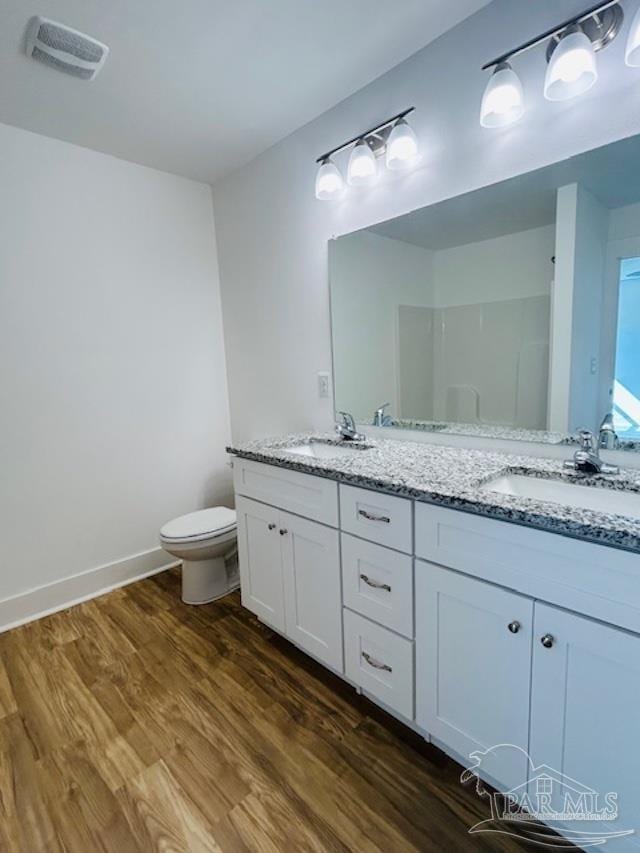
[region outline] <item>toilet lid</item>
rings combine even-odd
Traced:
[[[181,516],[166,523],[160,530],[160,535],[166,539],[178,540],[197,539],[214,533],[221,534],[235,527],[236,523],[236,511],[224,507],[215,507],[198,511]]]

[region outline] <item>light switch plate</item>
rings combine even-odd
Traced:
[[[319,372],[317,375],[318,390],[318,394],[319,398],[328,398],[330,395],[330,374],[327,372]]]

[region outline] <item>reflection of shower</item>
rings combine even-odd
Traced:
[[[546,428],[550,298],[546,295],[432,308],[404,305],[399,306],[398,339],[398,410],[401,418],[539,429]]]
[[[445,420],[452,423],[481,423],[480,410],[480,394],[477,388],[470,385],[449,385],[446,390],[445,415]]]
[[[548,378],[549,345],[547,341],[539,340],[534,340],[523,343],[517,355],[514,427],[543,429],[547,426],[543,403],[546,399]]]

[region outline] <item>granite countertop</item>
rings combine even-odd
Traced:
[[[392,419],[388,426],[399,429],[459,436],[487,438],[502,440],[559,445],[578,446],[578,435],[559,432],[485,424],[467,424],[461,423],[404,419]],[[620,445],[615,449],[622,451],[640,452],[640,441],[626,438],[623,433],[619,435]]]
[[[446,435],[456,435],[470,437],[478,437],[516,441],[552,444],[558,444],[577,443],[573,437],[559,432],[546,431],[484,424],[471,424],[401,419],[393,419],[390,425],[396,428],[428,432],[436,432]]]
[[[284,448],[316,441],[332,444],[341,444],[334,435],[304,434],[257,441],[227,448],[227,452],[241,457],[442,506],[474,513],[596,543],[640,553],[640,521],[631,517],[573,507],[541,500],[503,494],[482,489],[483,484],[504,474],[516,473],[615,490],[628,490],[640,494],[640,470],[624,469],[616,476],[585,476],[563,469],[562,461],[527,456],[448,447],[393,439],[366,439],[365,449],[354,450],[353,454],[326,458],[318,458],[287,452]]]

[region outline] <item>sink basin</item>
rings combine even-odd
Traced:
[[[595,486],[584,486],[563,481],[516,474],[507,474],[499,477],[483,485],[483,490],[555,503],[571,507],[627,516],[640,520],[640,493]]]
[[[366,451],[368,448],[361,445],[352,445],[344,444],[338,445],[320,442],[311,442],[306,444],[294,445],[281,448],[286,452],[312,458],[321,459],[335,459],[341,457],[352,457],[356,454]]]

